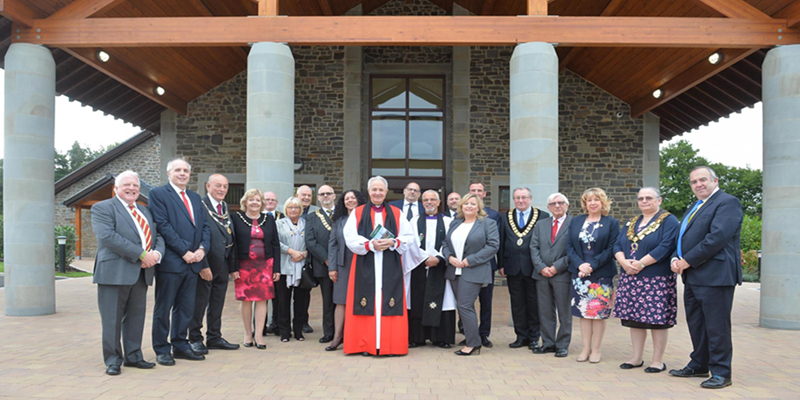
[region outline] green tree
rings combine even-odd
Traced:
[[[70,173],[80,168],[84,165],[98,157],[117,145],[117,143],[111,145],[106,148],[102,146],[95,150],[82,147],[76,140],[70,149],[63,153],[56,150],[55,155],[55,181],[59,180]]]

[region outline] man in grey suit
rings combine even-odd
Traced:
[[[547,198],[547,207],[552,216],[542,220],[534,227],[530,245],[530,253],[534,268],[532,277],[536,282],[536,287],[539,317],[541,328],[542,346],[533,349],[533,353],[540,354],[555,352],[555,357],[566,357],[571,339],[572,319],[570,308],[570,285],[569,260],[566,254],[567,230],[572,217],[567,214],[569,203],[567,197],[560,193],[554,193]],[[560,326],[556,335],[556,319],[557,315]]]
[[[97,238],[98,248],[95,260],[93,282],[98,285],[98,305],[101,318],[103,354],[107,375],[120,375],[120,365],[145,369],[153,368],[155,364],[144,360],[141,346],[146,310],[147,286],[153,285],[154,267],[159,262],[164,251],[164,242],[157,232],[155,223],[148,209],[135,203],[139,196],[140,186],[138,175],[132,171],[125,171],[117,176],[115,182],[116,197],[94,204],[91,209],[93,230]],[[122,335],[124,347],[119,344]]]

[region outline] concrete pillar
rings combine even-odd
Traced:
[[[54,164],[55,63],[50,50],[42,46],[23,43],[15,43],[10,46],[5,58],[5,123],[4,198],[5,314],[9,316],[37,316],[55,313],[54,256]]]
[[[170,110],[166,110],[161,113],[160,121],[161,159],[160,182],[155,182],[150,184],[166,184],[168,180],[166,169],[169,162],[177,157],[177,112]],[[202,181],[200,181],[200,187],[203,187]]]
[[[659,188],[660,182],[660,151],[659,147],[660,137],[660,118],[649,112],[644,114],[643,151],[643,186]]]
[[[294,113],[295,63],[290,49],[286,44],[267,42],[253,44],[248,59],[247,102],[247,157],[246,170],[247,178],[246,187],[276,192],[280,204],[293,195],[294,175]]]
[[[448,155],[451,165],[450,174],[452,185],[452,190],[461,193],[467,193],[470,180],[470,77],[471,52],[469,46],[457,46],[452,49],[452,130],[451,149]],[[469,11],[456,4],[453,4],[453,15],[470,15]],[[446,197],[449,192],[442,194]]]
[[[533,193],[533,206],[546,210],[546,197],[558,189],[558,58],[552,44],[537,42],[519,44],[512,54],[510,71],[510,189],[520,186],[529,187]],[[501,203],[509,199],[501,199]]]
[[[358,189],[362,188],[361,160],[362,142],[362,77],[363,65],[362,56],[363,52],[361,46],[347,46],[345,50],[344,134],[344,163],[343,190]]]
[[[778,46],[768,52],[762,67],[763,133],[763,205],[760,325],[769,328],[800,330],[800,252],[800,201],[800,174],[796,173],[800,165],[800,94],[800,45]]]

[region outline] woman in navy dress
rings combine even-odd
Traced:
[[[670,255],[674,252],[680,224],[677,218],[666,211],[659,209],[662,199],[657,189],[647,187],[640,190],[638,194],[638,206],[642,213],[628,222],[620,233],[615,246],[615,257],[624,271],[619,280],[614,316],[621,319],[622,325],[630,328],[633,355],[629,361],[619,365],[623,369],[637,368],[643,366],[643,353],[648,329],[651,330],[654,350],[652,362],[644,372],[655,373],[663,371],[667,368],[662,359],[667,344],[668,330],[677,323],[677,301],[676,274],[670,270]]]
[[[608,216],[611,202],[604,191],[598,187],[585,190],[581,197],[581,206],[586,214],[577,216],[572,219],[567,237],[566,251],[570,261],[569,271],[572,275],[571,305],[572,315],[580,318],[583,348],[576,361],[598,363],[601,359],[600,349],[606,326],[606,321],[611,315],[614,291],[613,280],[618,271],[613,256],[615,242],[619,234],[619,223],[615,218]]]

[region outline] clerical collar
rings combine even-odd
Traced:
[[[426,219],[431,220],[436,220],[438,217],[438,215],[427,215],[426,213]]]
[[[382,213],[384,208],[384,205],[382,204],[379,206],[374,205],[374,203],[370,203],[372,210],[377,213]]]

